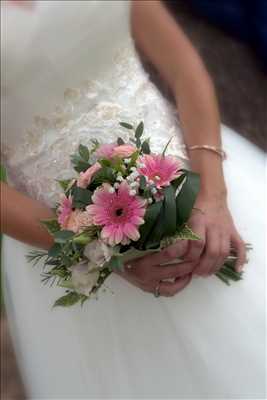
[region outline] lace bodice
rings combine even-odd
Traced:
[[[155,151],[161,151],[170,137],[174,136],[168,150],[169,153],[184,156],[179,146],[181,141],[176,111],[162,96],[160,92],[150,80],[143,68],[134,47],[133,42],[129,34],[123,41],[110,58],[108,68],[96,77],[90,73],[79,87],[73,88],[66,87],[61,103],[54,106],[54,110],[46,115],[42,114],[34,116],[31,126],[23,127],[22,136],[19,141],[19,146],[15,141],[7,142],[4,146],[3,153],[10,181],[20,190],[39,200],[51,206],[55,204],[60,189],[56,180],[69,178],[76,175],[70,163],[70,155],[76,151],[79,144],[90,145],[90,140],[96,138],[102,143],[107,143],[115,141],[118,135],[127,141],[129,132],[119,126],[119,120],[137,124],[142,119],[145,124],[145,134],[151,137],[151,148]],[[37,100],[42,102],[42,93],[40,93]]]

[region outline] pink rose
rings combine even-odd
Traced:
[[[98,158],[102,158],[111,159],[113,155],[113,151],[116,146],[115,144],[103,144],[97,149],[96,154]]]
[[[125,144],[124,145],[106,144],[105,144],[100,146],[96,152],[97,157],[100,158],[111,159],[114,157],[127,158],[131,156],[137,149],[134,146]]]
[[[95,164],[88,168],[85,172],[81,172],[77,182],[77,186],[81,188],[85,188],[90,184],[92,177],[97,171],[101,169],[101,167],[100,163],[96,162]]]
[[[85,228],[91,225],[92,225],[92,218],[87,211],[76,210],[71,212],[68,218],[65,222],[62,227],[67,230],[73,231],[74,233],[78,233],[82,232]]]
[[[114,157],[118,156],[116,157],[127,158],[129,157],[137,150],[135,146],[124,144],[122,145],[116,146],[113,151],[113,157]]]

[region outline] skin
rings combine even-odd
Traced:
[[[223,174],[222,161],[218,155],[211,152],[198,150],[189,152],[191,168],[200,174],[201,188],[195,207],[201,209],[193,212],[189,222],[190,227],[203,239],[199,241],[181,241],[160,252],[132,262],[120,276],[143,290],[154,293],[159,284],[159,291],[161,296],[173,296],[186,287],[190,282],[193,274],[208,276],[220,268],[230,251],[230,246],[234,246],[238,254],[237,271],[241,270],[246,258],[244,243],[236,229],[227,205],[227,192]],[[158,70],[173,92],[176,102],[185,143],[190,146],[205,144],[221,147],[220,120],[214,87],[201,59],[183,32],[160,1],[132,1],[131,17],[132,33],[137,45]],[[52,217],[51,210],[1,183],[2,195],[2,231],[19,240],[47,249],[52,243],[52,239],[40,225],[38,220]],[[183,259],[182,263],[162,267],[161,264],[170,262],[177,258]],[[172,279],[172,281],[161,282],[165,279]]]

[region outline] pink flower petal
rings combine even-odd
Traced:
[[[124,233],[128,236],[131,240],[136,241],[140,238],[140,234],[137,229],[135,225],[131,223],[126,223],[123,228]]]

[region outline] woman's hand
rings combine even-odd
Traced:
[[[194,232],[203,239],[200,241],[190,241],[188,250],[184,257],[186,261],[197,261],[197,265],[193,273],[203,276],[212,275],[221,268],[225,260],[230,253],[231,248],[235,248],[238,257],[236,265],[236,271],[240,272],[246,261],[246,252],[245,245],[235,227],[229,210],[227,204],[225,195],[217,197],[206,198],[200,194],[195,205],[195,208],[189,221],[189,225]]]
[[[119,275],[134,285],[147,292],[155,293],[157,288],[160,295],[168,297],[173,296],[182,290],[190,283],[192,276],[192,272],[196,266],[196,262],[191,262],[174,263],[170,265],[160,265],[162,264],[169,263],[178,258],[183,258],[184,254],[188,251],[188,241],[181,241],[159,252],[126,263],[124,272],[119,272]]]

